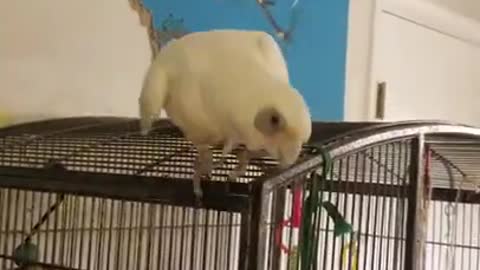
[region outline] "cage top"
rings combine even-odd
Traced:
[[[5,127],[0,129],[0,137],[11,136],[22,136],[24,139],[37,140],[49,137],[57,137],[65,135],[72,135],[78,134],[90,136],[95,135],[116,135],[116,136],[128,134],[133,135],[138,133],[139,129],[138,122],[138,118],[124,117],[107,117],[94,116],[90,117],[78,117],[58,118],[22,123]],[[309,142],[316,143],[322,143],[334,141],[340,141],[337,139],[355,138],[359,138],[369,133],[377,133],[380,131],[398,131],[390,134],[397,137],[402,131],[398,132],[399,129],[406,127],[410,128],[420,127],[434,130],[430,127],[441,125],[445,125],[455,129],[458,127],[469,127],[464,125],[440,121],[413,121],[391,122],[325,122],[315,121],[312,126],[312,135]],[[162,132],[166,131],[177,135],[181,133],[168,121],[159,120],[154,123],[153,129]]]
[[[314,130],[313,143],[321,145],[329,154],[331,158],[336,160],[357,155],[374,163],[380,164],[388,171],[393,159],[401,159],[397,156],[402,154],[400,144],[406,144],[410,147],[413,142],[412,139],[418,139],[419,145],[423,145],[426,154],[423,158],[428,160],[428,165],[424,161],[419,165],[419,169],[423,170],[428,167],[428,173],[432,179],[432,187],[450,191],[454,189],[470,190],[477,194],[480,190],[480,128],[446,121],[424,121],[373,122],[351,123],[314,123]],[[322,163],[323,158],[318,156],[296,167],[295,170],[308,170]],[[322,137],[321,132],[327,132],[326,136]],[[406,151],[411,152],[411,147],[407,150],[403,150],[405,155]],[[328,132],[335,129],[341,132]],[[404,170],[408,170],[408,166],[405,166]],[[372,153],[377,157],[371,157]]]
[[[161,120],[155,122],[152,133],[148,136],[140,136],[139,131],[138,118],[108,117],[76,117],[47,120],[20,124],[0,129],[0,174],[18,177],[38,177],[39,171],[52,178],[60,172],[91,173],[113,181],[141,181],[145,177],[161,178],[173,185],[173,181],[188,185],[193,173],[194,147],[181,136],[181,132],[167,121]],[[297,165],[284,172],[270,174],[275,162],[267,159],[253,163],[249,166],[247,174],[237,182],[248,183],[261,178],[272,184],[305,171],[309,171],[321,165],[323,158],[309,150],[322,147],[328,151],[333,158],[340,158],[369,147],[394,141],[407,140],[421,134],[433,151],[435,157],[433,166],[446,184],[445,163],[453,168],[456,177],[468,175],[471,179],[479,178],[480,158],[480,130],[469,126],[437,121],[408,121],[404,122],[314,122],[310,141]],[[215,170],[211,179],[215,182],[225,182],[228,172],[234,167],[236,160],[232,154],[225,166]],[[221,150],[217,148],[214,152],[214,159],[218,159]]]
[[[480,129],[475,127],[442,121],[405,121],[364,128],[335,138],[326,143],[332,155],[337,157],[350,154],[354,151],[367,148],[373,145],[384,145],[390,142],[408,141],[413,138],[417,138],[425,144],[424,149],[426,154],[424,158],[429,160],[429,164],[421,164],[422,168],[428,166],[434,187],[449,189],[458,188],[461,184],[463,189],[478,189],[480,185]],[[390,149],[389,151],[396,151],[394,149]]]

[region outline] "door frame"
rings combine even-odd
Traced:
[[[346,107],[345,112],[346,120],[355,120],[378,121],[375,117],[375,111],[377,100],[376,85],[381,79],[377,71],[381,68],[378,64],[378,47],[382,38],[379,34],[379,26],[381,22],[381,13],[387,13],[418,25],[475,45],[480,47],[480,22],[439,5],[425,0],[368,0],[367,8],[361,8],[354,4],[350,4],[349,25],[347,53],[347,70],[345,96]],[[359,43],[363,43],[363,47],[368,49],[367,55],[363,60],[363,69],[359,69],[358,62],[355,72],[355,59]],[[369,22],[363,22],[363,26],[357,26],[359,19],[362,15]],[[364,85],[358,86],[359,82]],[[364,5],[365,1],[360,1]],[[363,81],[358,79],[363,77]]]

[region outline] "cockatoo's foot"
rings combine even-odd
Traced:
[[[192,178],[193,184],[193,190],[195,198],[195,204],[199,207],[201,206],[201,202],[203,198],[203,192],[201,186],[201,175],[197,173],[195,173],[193,179]]]
[[[141,136],[148,136],[152,128],[153,123],[155,120],[155,118],[153,117],[148,117],[146,116],[145,118],[141,118],[139,121],[140,132]]]
[[[201,177],[198,176],[193,178],[193,185],[194,195],[197,197],[203,197],[203,192],[201,186]]]
[[[194,165],[195,172],[197,173],[199,178],[203,176],[206,176],[211,177],[212,174],[213,164],[212,150],[207,146],[201,146],[197,147],[198,154]]]
[[[228,140],[224,145],[222,151],[221,157],[219,161],[217,162],[216,167],[218,168],[224,165],[228,154],[230,154],[232,151],[237,145],[233,140]]]
[[[195,206],[198,208],[202,208],[203,204],[203,194],[201,190],[200,189],[200,193],[197,194],[195,191]]]
[[[218,168],[222,167],[225,163],[226,159],[226,155],[222,153],[222,155],[219,160],[216,164],[215,167]]]
[[[198,197],[196,197],[195,200],[195,207],[199,209],[202,208],[203,208],[203,203],[202,198]]]
[[[249,151],[245,148],[243,148],[237,153],[238,164],[230,173],[228,177],[228,181],[232,181],[246,174],[247,168],[251,160],[252,159],[257,158],[261,158],[267,155],[264,151],[257,151],[255,152]]]
[[[201,186],[201,178],[204,176],[211,177],[213,165],[212,152],[208,146],[201,145],[197,147],[198,154],[196,159],[194,163],[194,173],[192,181],[193,183],[193,189],[196,200],[197,206],[201,206],[201,202],[203,198],[203,192]]]
[[[233,181],[239,177],[245,175],[250,158],[249,151],[244,148],[238,151],[237,155],[238,163],[236,167],[229,173],[228,178],[229,181]]]

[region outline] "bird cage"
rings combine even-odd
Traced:
[[[281,171],[276,168],[276,161],[267,158],[252,160],[244,177],[227,182],[227,174],[238,163],[234,155],[229,155],[224,167],[216,168],[209,179],[202,180],[203,204],[196,205],[192,182],[195,149],[169,121],[157,121],[150,136],[141,136],[138,131],[138,119],[122,118],[88,117],[49,120],[18,125],[0,130],[0,269],[72,269],[85,270],[196,269],[248,270],[363,269],[478,269],[480,257],[480,197],[478,193],[480,154],[480,130],[467,126],[438,122],[357,123],[314,123],[311,141],[305,146],[297,163],[288,169]],[[214,159],[219,160],[221,151],[214,148]]]

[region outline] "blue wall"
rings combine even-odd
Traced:
[[[272,0],[276,3],[271,9],[274,16],[279,24],[287,28],[291,21],[292,15],[296,15],[296,25],[290,42],[280,41],[288,63],[292,84],[303,94],[310,108],[314,120],[342,120],[344,112],[344,93],[346,46],[348,11],[348,0],[298,0],[297,5],[292,9],[292,5],[295,0]],[[273,34],[273,28],[264,15],[256,0],[144,0],[145,6],[152,11],[156,28],[160,31],[170,28],[175,28],[180,32],[182,27],[189,32],[205,30],[216,28],[230,28],[263,30]]]

